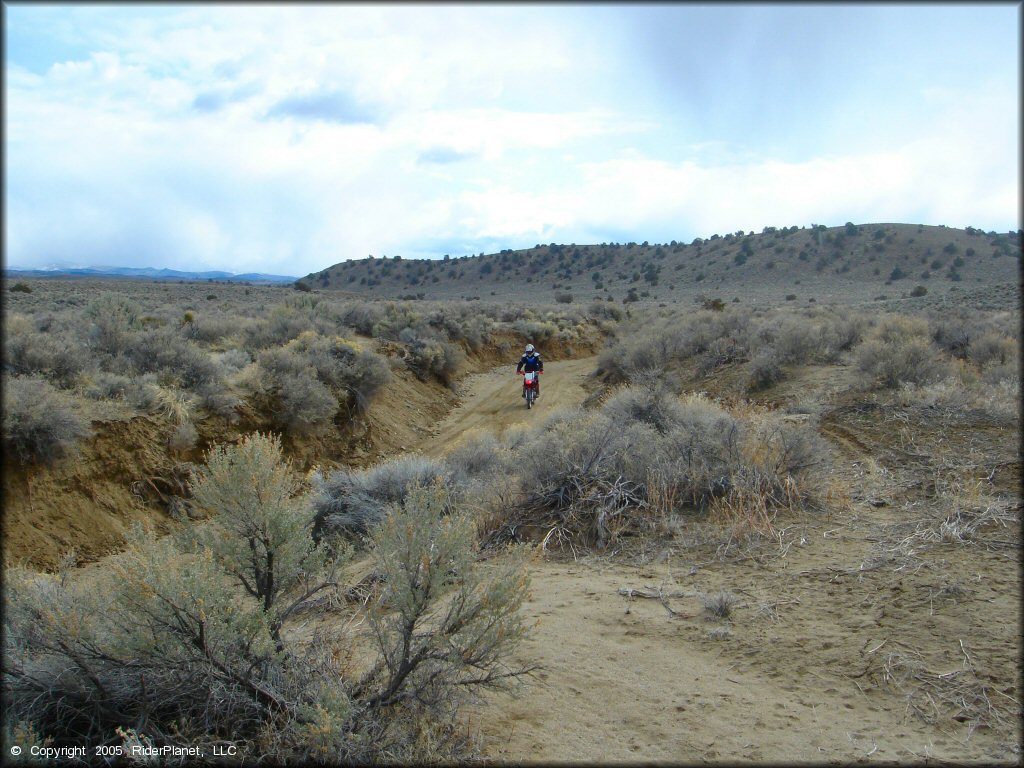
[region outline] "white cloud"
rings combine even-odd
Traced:
[[[760,143],[758,105],[771,104],[775,128],[787,108],[786,94],[750,94],[738,74],[735,89],[719,91],[697,81],[693,86],[747,129],[742,138],[700,132],[701,115],[687,115],[664,82],[669,65],[651,80],[633,54],[642,42],[611,23],[627,10],[523,6],[371,6],[183,6],[175,10],[107,12],[95,26],[87,6],[70,10],[89,55],[32,72],[7,62],[5,148],[8,161],[8,258],[24,264],[99,253],[123,260],[160,259],[150,265],[306,273],[346,258],[383,254],[424,255],[553,241],[597,242],[624,231],[631,240],[681,239],[773,225],[914,220],[1000,229],[1019,225],[1019,82],[1016,74],[994,72],[970,82],[907,78],[928,87],[892,100],[883,87],[861,82],[855,100],[843,101],[843,83],[802,93],[799,114],[821,114],[817,124],[791,124],[785,153]],[[665,24],[686,10],[666,10]],[[826,70],[814,82],[830,82]]]

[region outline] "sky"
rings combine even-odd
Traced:
[[[302,275],[366,255],[438,258],[532,247],[537,243],[669,242],[769,227],[886,223],[938,224],[1003,232],[1020,229],[1020,3],[972,4],[307,4],[60,4],[4,2],[4,266],[129,266]]]

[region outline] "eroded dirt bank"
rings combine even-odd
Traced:
[[[175,496],[186,496],[190,464],[203,461],[203,447],[237,441],[266,420],[249,405],[244,405],[235,424],[216,417],[197,422],[200,438],[197,448],[186,451],[171,450],[167,443],[174,424],[161,414],[92,422],[93,437],[83,443],[77,455],[49,467],[3,463],[3,552],[5,561],[52,571],[66,552],[75,550],[80,563],[89,563],[121,549],[125,536],[134,522],[148,522],[165,531],[173,522],[169,510]],[[401,364],[402,345],[380,341],[377,350],[395,361],[391,381],[371,403],[366,413],[354,419],[337,418],[333,428],[322,434],[283,438],[285,452],[298,468],[350,466],[363,467],[409,451],[439,453],[460,434],[472,428],[511,424],[525,414],[514,371],[523,341],[513,334],[498,335],[485,348],[467,351],[463,369],[468,373],[451,389],[434,380],[420,378]],[[593,351],[601,341],[595,335],[572,343],[552,342],[544,348],[549,364],[545,377],[544,402],[538,413],[583,399],[579,381],[593,369]],[[484,396],[467,409],[458,404],[476,392],[479,385]]]

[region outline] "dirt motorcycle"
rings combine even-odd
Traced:
[[[517,371],[518,375],[524,376],[523,387],[523,392],[527,408],[531,409],[536,399],[538,382],[537,377],[542,371],[531,372]]]

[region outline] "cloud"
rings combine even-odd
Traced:
[[[223,88],[213,89],[197,92],[192,101],[192,108],[199,112],[209,113],[218,112],[231,104],[243,102],[260,92],[260,86],[255,83],[248,83],[237,87],[227,89]]]
[[[87,6],[53,10],[26,26],[32,7],[18,8],[33,45],[10,48],[26,61],[6,61],[7,255],[20,263],[99,258],[108,263],[299,274],[365,255],[442,256],[531,246],[538,242],[663,241],[790,224],[905,221],[1006,230],[1019,224],[1019,79],[1015,65],[1019,42],[1000,55],[1003,16],[981,6],[971,13],[975,35],[953,35],[949,24],[920,22],[915,15],[885,16],[891,29],[866,23],[880,14],[731,6],[721,11],[689,6],[405,6],[369,5],[180,6],[153,14],[141,6],[93,14]],[[60,22],[61,43],[45,65],[43,28]]]
[[[417,159],[419,163],[443,165],[462,162],[478,157],[477,153],[465,151],[461,151],[451,147],[441,146],[434,146],[420,152]]]
[[[281,99],[271,106],[266,115],[271,118],[295,118],[301,120],[316,120],[346,124],[376,123],[380,120],[378,115],[352,98],[348,93],[338,90],[291,95]]]

